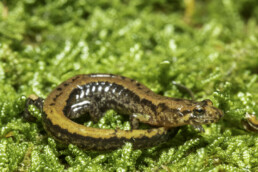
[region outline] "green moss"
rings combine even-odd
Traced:
[[[84,170],[93,171],[151,171],[156,170],[169,171],[258,171],[258,140],[257,133],[252,133],[244,130],[242,123],[246,114],[252,114],[258,116],[258,33],[257,29],[258,5],[256,0],[241,0],[236,2],[231,0],[211,1],[195,1],[195,7],[178,0],[171,2],[161,0],[143,1],[132,0],[128,1],[85,0],[71,1],[73,0],[44,1],[26,0],[12,1],[2,0],[0,4],[0,154],[0,171],[80,171]],[[28,122],[23,119],[21,113],[24,109],[25,97],[33,93],[43,97],[47,96],[52,89],[63,81],[74,75],[84,73],[118,73],[133,78],[143,83],[157,93],[172,97],[190,98],[190,95],[177,88],[172,81],[182,84],[192,90],[197,100],[209,98],[226,113],[224,117],[219,123],[204,126],[206,133],[199,133],[189,126],[182,127],[177,135],[169,140],[165,145],[143,150],[133,150],[131,144],[127,143],[123,148],[109,152],[100,152],[84,151],[73,145],[61,145],[46,134],[40,121],[41,117],[40,111],[31,105],[30,110],[38,120],[37,122]],[[102,128],[115,128],[130,129],[128,118],[109,110],[97,125],[87,121],[84,125]],[[193,14],[186,12],[194,10]]]

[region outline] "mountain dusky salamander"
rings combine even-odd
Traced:
[[[126,77],[110,74],[82,74],[73,77],[65,81],[54,89],[48,96],[43,103],[43,99],[34,97],[34,98],[29,97],[26,104],[36,104],[37,100],[41,99],[41,106],[37,103],[43,110],[43,115],[42,117],[44,129],[56,140],[66,144],[71,143],[88,150],[108,150],[115,149],[122,146],[126,142],[132,142],[135,148],[143,148],[153,146],[165,142],[168,138],[168,129],[175,127],[186,125],[192,125],[202,130],[201,125],[216,122],[222,117],[223,113],[220,109],[214,107],[211,101],[207,99],[199,102],[190,100],[166,97],[157,94],[153,92],[145,86],[134,80]],[[130,115],[130,119],[132,127],[132,130],[110,129],[104,129],[88,127],[77,123],[71,120],[80,117],[85,114],[89,114],[91,118],[94,122],[98,121],[108,109],[113,109],[119,113]],[[149,129],[138,129],[139,122],[148,124],[156,127]]]

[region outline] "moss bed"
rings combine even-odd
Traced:
[[[0,171],[182,171],[258,171],[258,134],[254,132],[246,131],[243,126],[246,114],[258,116],[258,0],[212,0],[208,1],[202,0],[177,0],[173,1],[159,0],[142,1],[134,0],[96,0],[58,0],[54,1],[46,0],[1,0],[0,5]],[[110,73],[123,75],[138,80],[159,94],[180,98],[190,98],[190,96],[171,83],[174,81],[184,85],[193,92],[197,100],[211,99],[215,105],[225,112],[224,118],[217,123],[209,125],[204,125],[205,133],[199,133],[190,126],[182,126],[177,135],[169,140],[167,144],[143,150],[133,150],[131,144],[127,143],[120,149],[108,152],[100,152],[84,151],[73,145],[61,145],[47,135],[43,128],[40,120],[41,112],[33,106],[31,110],[39,119],[35,122],[28,122],[20,115],[23,110],[26,97],[33,93],[45,98],[53,88],[70,77],[83,73]],[[108,111],[96,126],[102,128],[127,128],[129,124],[127,119],[113,111]]]

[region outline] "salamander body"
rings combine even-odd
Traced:
[[[185,125],[192,125],[202,130],[201,125],[216,122],[224,115],[220,109],[213,107],[211,100],[204,100],[200,102],[190,100],[166,97],[156,94],[142,84],[127,77],[109,74],[81,74],[73,77],[65,81],[54,89],[45,100],[43,107],[43,125],[46,131],[57,140],[67,144],[72,143],[80,147],[90,150],[105,150],[114,149],[122,146],[126,142],[133,142],[135,148],[141,148],[148,147],[159,144],[166,141],[169,136],[168,129]],[[96,122],[102,117],[105,111],[112,109],[122,114],[130,115],[132,130],[124,130],[102,129],[87,127],[72,121],[71,119],[77,118],[88,113],[92,120]],[[138,129],[139,122],[148,124],[156,128],[145,130]]]

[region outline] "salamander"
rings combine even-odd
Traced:
[[[34,104],[43,109],[42,121],[44,129],[56,140],[66,144],[71,143],[88,150],[111,150],[120,147],[126,142],[132,142],[135,148],[141,148],[150,147],[165,142],[169,137],[168,129],[186,125],[192,125],[203,131],[201,125],[216,122],[223,116],[223,112],[219,109],[213,106],[213,103],[208,99],[198,102],[198,101],[174,98],[167,97],[156,94],[142,84],[132,79],[122,76],[110,74],[80,74],[65,81],[55,88],[47,97],[43,102],[43,98],[32,97],[28,98],[27,105]],[[89,114],[91,118],[94,122],[98,121],[108,109],[113,109],[121,114],[130,115],[132,130],[110,129],[103,129],[88,127],[77,123],[71,120]],[[139,122],[148,124],[154,128],[149,129],[138,129]]]

